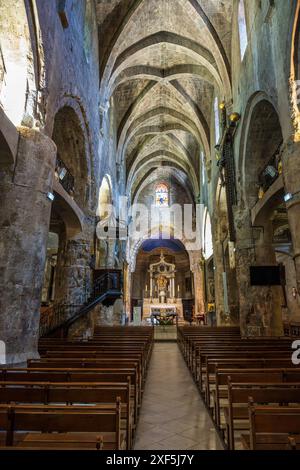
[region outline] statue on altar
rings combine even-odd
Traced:
[[[176,292],[175,284],[176,274],[176,267],[174,263],[167,262],[164,256],[163,252],[161,252],[160,258],[157,262],[150,264],[149,269],[150,284],[149,295],[144,301],[144,311],[149,313],[153,322],[155,320],[160,324],[169,324],[169,322],[173,323],[176,318],[183,318],[183,310],[182,301],[179,297],[179,290],[177,295]],[[145,289],[148,293],[148,288]]]
[[[176,297],[175,292],[175,265],[166,261],[162,252],[159,261],[150,265],[150,301],[163,304],[174,301]]]
[[[162,290],[166,289],[168,282],[165,276],[160,275],[158,278],[158,281],[157,281],[159,289]]]
[[[160,303],[166,303],[167,289],[168,281],[166,277],[162,275],[159,275],[157,281],[158,288],[159,294]]]

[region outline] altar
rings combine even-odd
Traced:
[[[162,304],[158,302],[158,299],[152,299],[152,302],[150,302],[150,299],[144,299],[143,306],[143,318],[149,318],[153,315],[164,315],[173,313],[179,318],[183,318],[183,305],[181,299],[176,299],[176,303],[171,304]],[[154,301],[157,300],[157,302]]]
[[[161,253],[160,260],[159,262],[151,264],[149,269],[150,277],[150,290],[147,285],[145,290],[146,294],[143,303],[143,318],[164,317],[183,319],[183,306],[181,298],[176,297],[175,280],[176,269],[174,264],[166,262],[163,253]]]

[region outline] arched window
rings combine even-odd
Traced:
[[[238,19],[239,32],[240,46],[241,60],[243,60],[247,47],[248,43],[247,28],[246,22],[245,7],[244,0],[239,0]]]
[[[169,206],[169,190],[167,185],[163,183],[161,183],[156,187],[155,196],[156,206],[161,207],[165,207]]]
[[[205,156],[203,151],[201,151],[201,157],[200,155],[201,163],[201,182],[203,187],[205,186],[206,178],[206,171],[205,160]]]
[[[218,143],[220,139],[220,125],[219,106],[219,101],[217,96],[215,97],[214,106],[215,124],[215,137],[216,143]]]
[[[211,219],[208,211],[207,208],[205,208],[203,216],[202,236],[203,244],[203,254],[205,259],[209,259],[214,253],[212,234],[211,225]]]
[[[91,55],[92,46],[93,24],[93,5],[91,0],[88,0],[84,3],[86,4],[85,8],[85,12],[84,33],[84,49],[87,61],[88,62]]]

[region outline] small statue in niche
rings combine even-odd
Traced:
[[[166,280],[165,276],[160,275],[158,278],[158,284],[159,290],[165,290],[167,286],[167,278]]]

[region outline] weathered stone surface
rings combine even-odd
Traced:
[[[40,302],[43,279],[51,204],[46,193],[51,192],[56,153],[55,145],[51,140],[37,131],[21,128],[17,164],[13,173],[6,172],[2,174],[0,185],[1,202],[0,209],[0,287],[1,291],[0,298],[1,305],[0,312],[0,337],[6,343],[8,363],[23,362],[28,358],[37,356],[37,344],[39,332],[39,318]]]

